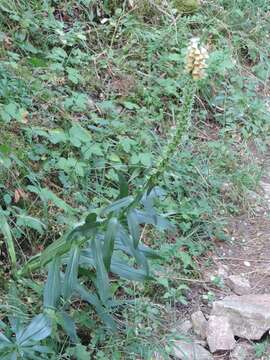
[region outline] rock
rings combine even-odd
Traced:
[[[237,275],[233,275],[229,276],[226,282],[227,284],[234,293],[238,295],[242,295],[249,294],[251,290],[251,287],[248,279],[244,278],[243,276]]]
[[[181,334],[185,334],[189,333],[192,328],[192,324],[190,320],[185,320],[178,323],[177,323],[174,330],[180,333]]]
[[[218,266],[217,275],[224,280],[229,276],[229,268],[228,266],[223,264],[219,264]]]
[[[182,340],[178,340],[174,342],[173,353],[174,357],[181,360],[213,360],[213,356],[205,349],[200,345],[193,342],[189,342]]]
[[[191,319],[193,327],[195,334],[199,335],[202,339],[206,339],[206,336],[207,322],[202,312],[201,311],[197,311],[191,315]]]
[[[210,316],[208,323],[207,330],[207,341],[211,352],[213,353],[219,350],[232,350],[235,346],[236,342],[234,336],[231,326],[227,317],[223,316]]]
[[[241,342],[237,343],[234,349],[231,353],[230,356],[230,360],[251,360],[255,359],[255,354],[254,347],[250,344],[247,342]]]
[[[250,340],[259,340],[264,334],[264,333],[270,329],[270,294],[257,294],[255,295],[246,295],[238,296],[236,295],[225,297],[222,301],[214,301],[211,315],[222,316],[227,317],[231,325],[234,335],[243,338]]]

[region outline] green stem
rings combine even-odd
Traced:
[[[152,170],[149,175],[143,187],[140,191],[136,197],[134,201],[129,207],[133,207],[137,205],[145,193],[151,191],[151,190],[157,182],[160,176],[164,174],[169,165],[170,161],[175,154],[179,145],[182,141],[184,136],[187,132],[190,126],[191,120],[191,116],[193,108],[195,95],[196,91],[196,87],[195,83],[192,79],[188,79],[186,85],[184,86],[182,98],[182,105],[180,113],[177,118],[176,126],[176,130],[171,140],[167,146],[164,153],[160,158],[156,166]]]

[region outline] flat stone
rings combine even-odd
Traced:
[[[227,317],[223,316],[210,316],[208,323],[207,330],[207,341],[211,352],[213,353],[219,350],[231,350],[235,347],[236,343],[233,332],[231,326]]]
[[[202,311],[197,311],[191,315],[191,319],[193,327],[194,332],[203,339],[207,339],[206,338],[207,320],[206,320]]]
[[[246,295],[238,296],[236,295],[225,297],[222,301],[214,301],[211,315],[222,316],[227,317],[231,325],[234,335],[243,338],[250,340],[259,340],[270,328],[270,294],[257,294],[255,295]]]
[[[227,284],[234,293],[238,295],[245,295],[250,293],[251,289],[251,287],[248,279],[244,278],[243,276],[237,275],[232,275],[228,277],[226,281]]]
[[[181,360],[213,360],[213,356],[210,353],[210,352],[205,349],[200,345],[193,342],[189,342],[182,340],[178,340],[174,342],[173,353],[174,357]]]
[[[189,333],[192,328],[192,324],[190,320],[185,320],[180,322],[175,325],[175,331],[179,332],[181,334],[185,334]]]
[[[255,358],[255,353],[254,348],[250,343],[246,342],[241,342],[237,343],[234,349],[231,353],[230,356],[230,360],[254,360]]]

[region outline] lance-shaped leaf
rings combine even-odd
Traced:
[[[119,186],[120,193],[119,196],[120,199],[128,196],[128,183],[125,178],[123,174],[120,172],[118,172]]]
[[[70,241],[79,236],[82,237],[89,238],[95,231],[98,225],[97,219],[97,215],[94,213],[90,213],[86,218],[84,223],[81,225],[76,226],[70,233],[67,237],[66,241]]]
[[[55,309],[57,306],[61,293],[60,267],[60,259],[57,255],[54,260],[49,264],[48,269],[48,276],[44,289],[44,301],[43,303],[45,308],[51,308]]]
[[[104,305],[106,305],[111,296],[109,280],[108,273],[103,260],[101,242],[96,238],[95,238],[92,243],[92,248],[96,271],[96,287],[98,291],[100,298]]]
[[[45,249],[42,253],[40,257],[40,262],[41,266],[44,266],[53,260],[56,256],[60,256],[66,253],[71,249],[72,245],[72,243],[66,241],[65,237],[63,237],[58,240],[54,242]]]
[[[118,241],[122,242],[124,246],[126,246],[131,255],[133,256],[138,264],[139,265],[143,266],[143,267],[148,275],[149,273],[149,268],[147,260],[144,254],[137,248],[138,249],[135,248],[132,240],[129,235],[123,227],[124,226],[119,225],[119,230],[117,234]]]
[[[103,258],[105,266],[108,272],[110,271],[111,258],[114,250],[114,244],[116,235],[118,228],[118,222],[117,218],[114,217],[109,220],[107,227],[107,230],[104,237],[104,242],[102,251],[103,253]]]
[[[34,341],[40,341],[48,337],[51,333],[51,322],[49,318],[44,314],[40,314],[33,318],[33,319],[29,325],[17,336],[16,341],[17,339],[17,344],[21,346],[25,346],[29,343],[33,342]]]
[[[137,248],[139,243],[140,237],[140,225],[137,216],[136,212],[134,210],[130,210],[128,213],[127,218],[128,226],[130,234],[133,240],[134,247]]]
[[[5,215],[1,214],[2,211],[0,206],[0,232],[2,232],[6,245],[7,250],[12,266],[15,267],[16,265],[16,254],[13,240],[11,232],[10,227],[6,219]]]
[[[75,288],[78,281],[78,268],[79,264],[80,250],[79,246],[74,246],[71,251],[70,254],[69,260],[67,264],[66,271],[64,276],[63,285],[63,296],[66,300],[67,299],[71,296]]]
[[[69,337],[70,339],[73,343],[77,343],[79,340],[77,335],[75,323],[74,321],[66,312],[62,311],[57,313],[57,323],[60,324]]]
[[[112,212],[116,212],[130,205],[134,199],[133,198],[132,196],[128,196],[117,200],[108,206],[101,212],[101,216],[103,216]]]
[[[76,292],[80,295],[81,299],[87,302],[93,306],[102,320],[110,329],[115,331],[116,330],[116,326],[115,322],[112,317],[108,312],[108,311],[102,304],[98,298],[95,294],[91,294],[85,287],[79,284],[77,284],[76,288]]]

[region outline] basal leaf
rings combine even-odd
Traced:
[[[51,333],[51,322],[49,318],[45,315],[44,314],[40,314],[33,318],[31,322],[16,338],[18,345],[23,346],[27,345],[30,342],[36,341],[40,341],[48,337]]]
[[[102,302],[106,305],[111,296],[109,280],[108,273],[103,260],[101,242],[96,238],[93,239],[92,245],[93,255],[95,263],[96,273],[96,286],[100,297]]]
[[[112,217],[109,221],[107,226],[107,230],[104,237],[104,242],[102,251],[103,253],[103,258],[105,266],[108,272],[109,270],[110,272],[110,267],[111,259],[114,249],[114,244],[116,235],[118,228],[118,222],[117,218]]]
[[[102,216],[108,214],[112,212],[115,212],[120,210],[128,206],[132,203],[133,199],[133,197],[132,196],[128,196],[117,200],[105,208],[101,213]]]
[[[130,210],[128,213],[127,218],[128,226],[130,234],[133,240],[134,247],[137,248],[139,243],[140,237],[140,225],[138,221],[136,213],[134,210]]]
[[[45,308],[56,308],[58,302],[61,294],[61,290],[60,269],[60,260],[59,256],[55,256],[54,260],[53,261],[49,263],[48,270],[48,276],[44,289],[44,299],[43,304]]]
[[[71,251],[70,254],[69,260],[67,264],[66,270],[63,283],[63,295],[65,299],[68,299],[72,294],[75,288],[78,281],[78,268],[79,262],[80,250],[79,246],[74,246]]]

